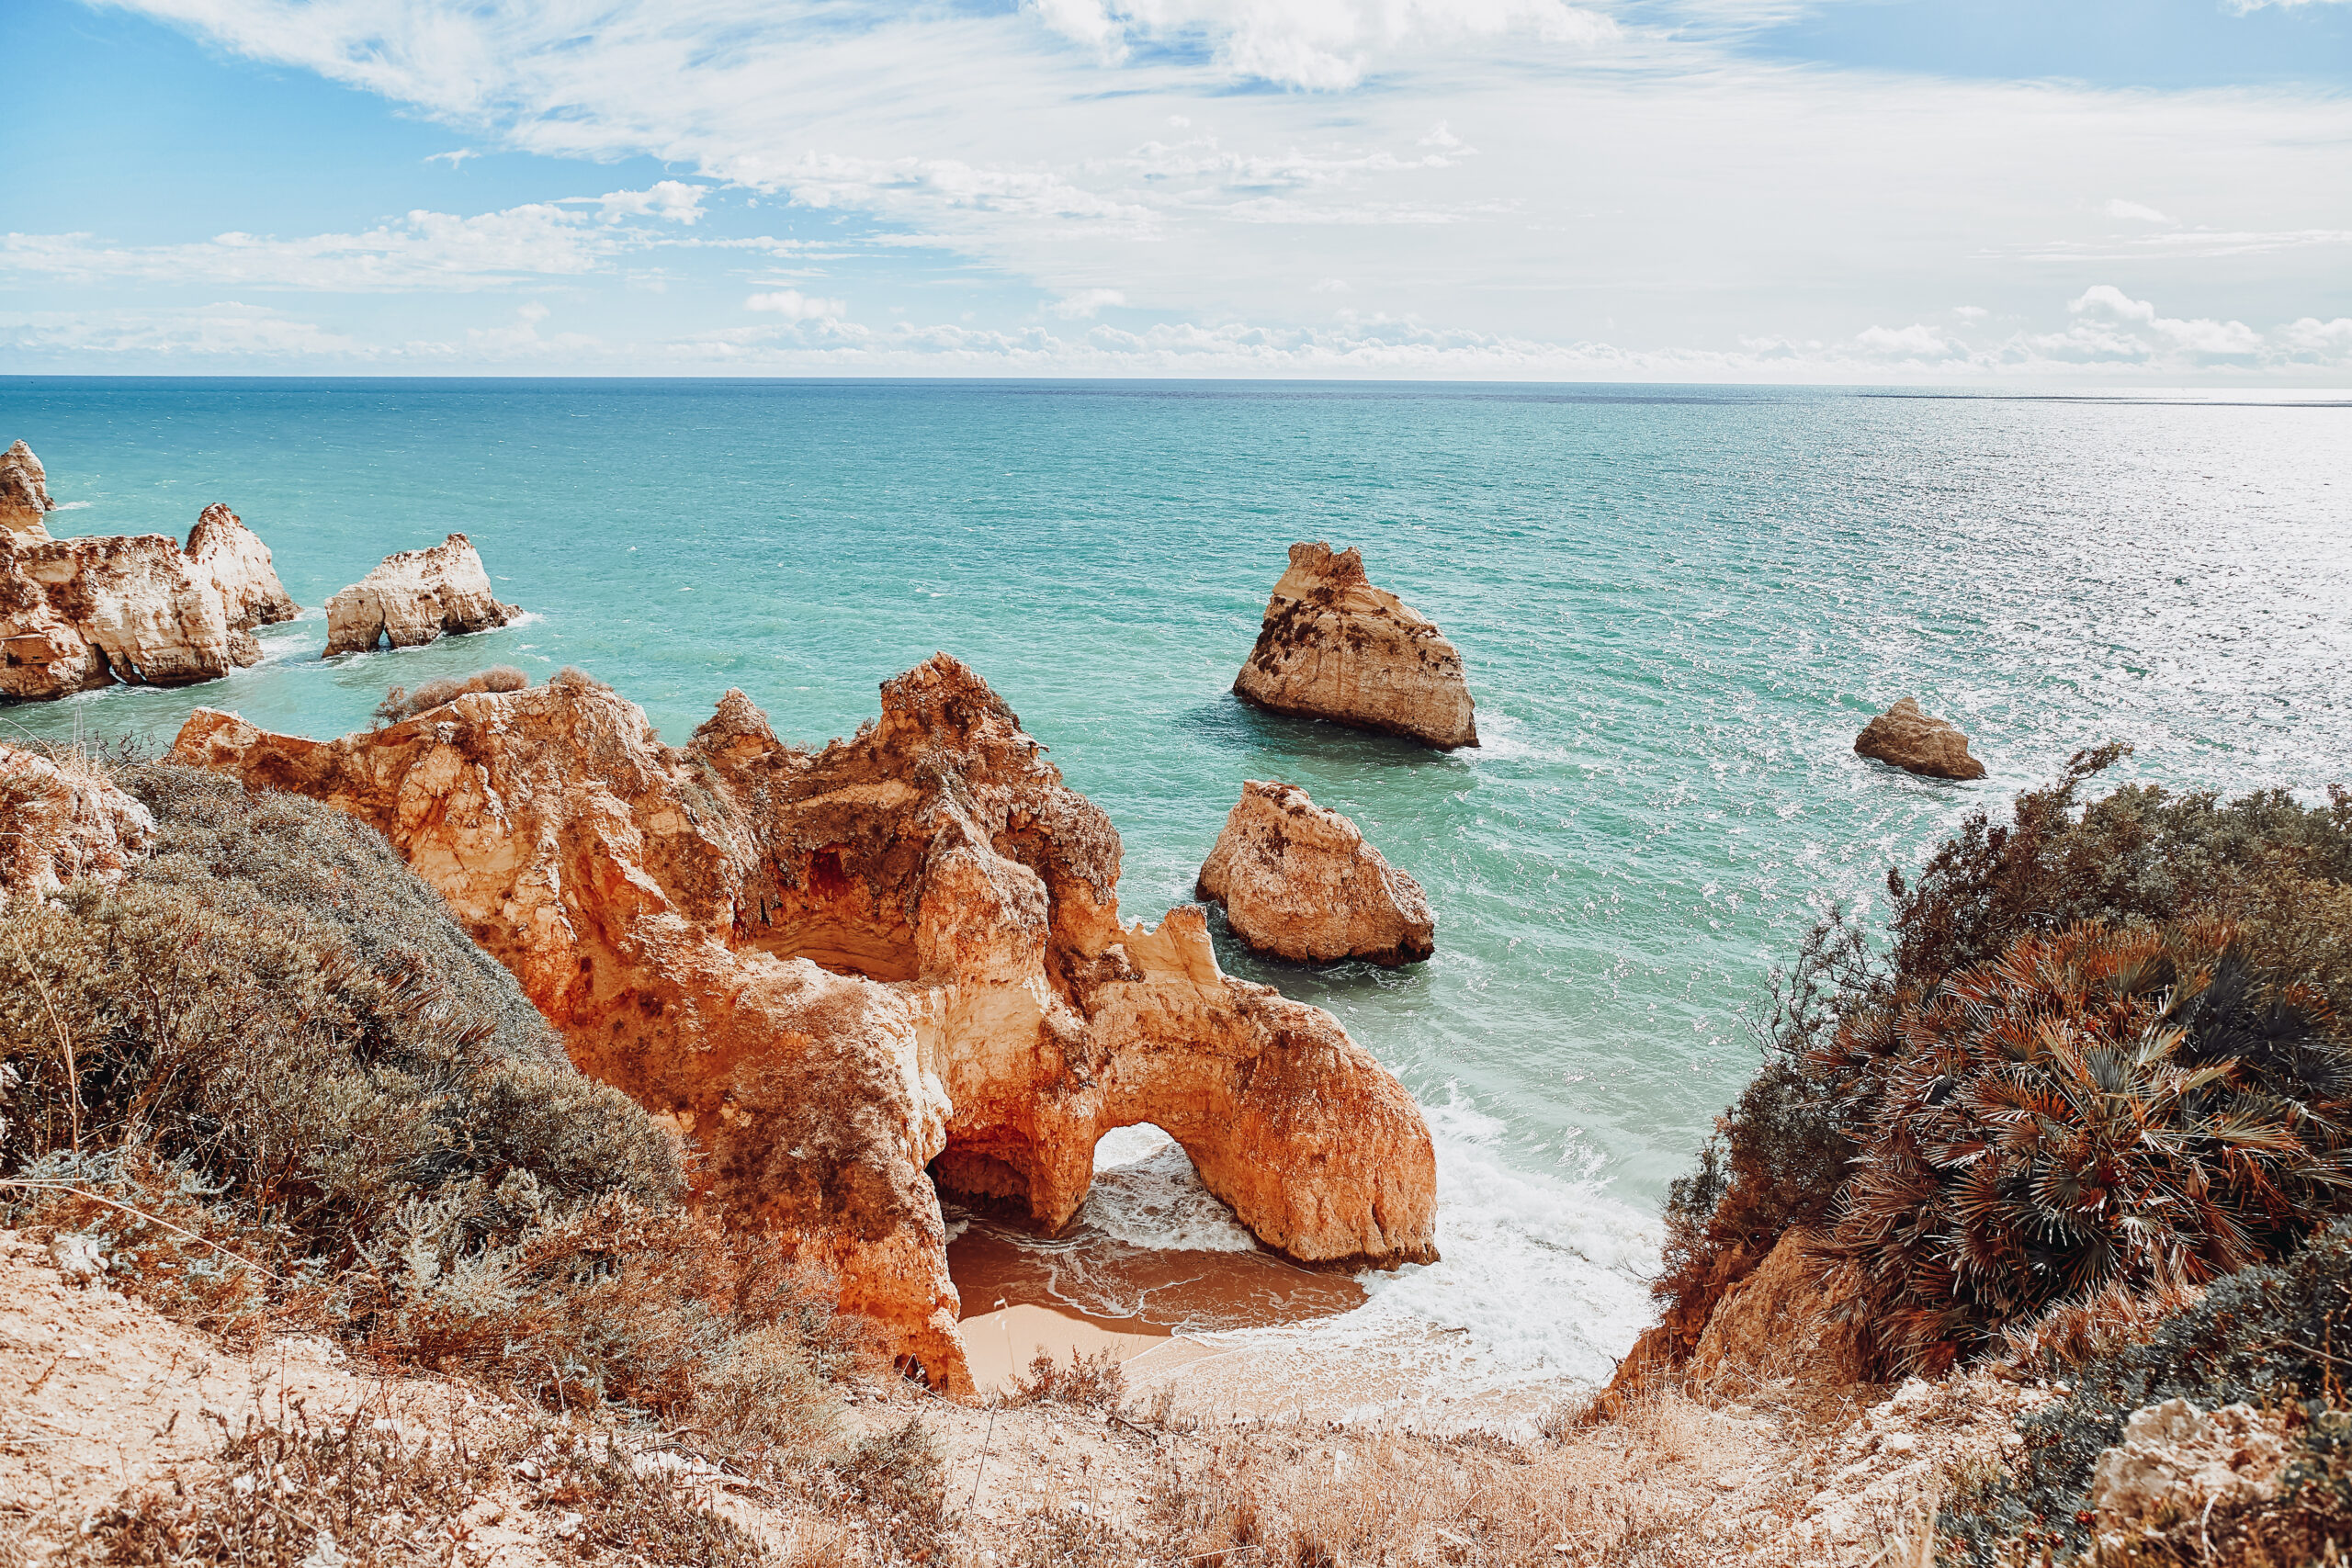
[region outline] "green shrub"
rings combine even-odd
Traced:
[[[253,795],[233,780],[169,766],[130,769],[120,781],[156,812],[156,852],[119,887],[75,884],[53,905],[20,898],[0,914],[0,1058],[16,1080],[0,1130],[0,1160],[13,1171],[53,1156],[123,1148],[194,1169],[275,1223],[291,1249],[348,1262],[403,1202],[473,1178],[524,1173],[558,1199],[621,1191],[641,1201],[667,1201],[681,1180],[668,1140],[628,1097],[581,1076],[509,975],[473,944],[379,836],[329,807],[286,795]]]
[[[2069,1393],[2021,1422],[2027,1446],[1998,1482],[1972,1491],[1964,1506],[1948,1507],[1940,1525],[1963,1561],[1984,1563],[2037,1561],[2045,1544],[2064,1561],[2089,1545],[2089,1483],[2098,1454],[2120,1442],[2124,1422],[2136,1409],[2180,1397],[2207,1411],[2236,1403],[2290,1414],[2300,1453],[2290,1466],[2281,1496],[2266,1506],[2218,1511],[2207,1528],[2217,1543],[2264,1527],[2259,1513],[2272,1512],[2275,1540],[2290,1541],[2304,1527],[2352,1520],[2352,1486],[2346,1463],[2352,1430],[2346,1416],[2347,1363],[2352,1363],[2352,1221],[2338,1221],[2285,1261],[2254,1266],[2211,1284],[2199,1300],[2149,1329],[2066,1369]],[[2193,1543],[2179,1562],[2319,1562],[2285,1549],[2267,1558],[2247,1554],[2200,1555]]]
[[[22,1224],[94,1235],[118,1282],[180,1315],[231,1335],[289,1322],[328,1329],[376,1356],[490,1378],[557,1408],[615,1403],[708,1426],[729,1453],[805,1447],[831,1427],[820,1385],[858,1352],[856,1335],[834,1320],[826,1282],[794,1273],[774,1244],[680,1208],[684,1179],[669,1137],[627,1096],[582,1077],[510,976],[464,935],[438,897],[374,831],[321,804],[173,766],[131,766],[114,773],[157,817],[156,851],[117,887],[75,884],[53,903],[22,898],[0,907],[0,1192]]]
[[[2352,1056],[2333,1038],[2325,1003],[2296,987],[2275,988],[2254,973],[2226,926],[2120,929],[2086,921],[2053,937],[2020,937],[1999,958],[1948,977],[1930,998],[1856,1016],[1806,1059],[1815,1078],[1827,1081],[1859,1147],[1827,1252],[1843,1258],[1882,1357],[1905,1370],[1935,1371],[2064,1298],[2086,1299],[2111,1288],[2195,1284],[2290,1250],[2352,1190],[2352,1154],[2344,1118],[2352,1108]]]
[[[1975,813],[1910,882],[1890,871],[1893,914],[1883,947],[1838,912],[1809,934],[1759,1023],[1765,1065],[1668,1201],[1666,1266],[1654,1287],[1677,1355],[1694,1345],[1716,1301],[1792,1229],[1839,1230],[1871,1292],[1864,1299],[1894,1366],[1934,1366],[2054,1299],[2177,1269],[2189,1280],[2275,1254],[2341,1205],[2346,1079],[2342,1013],[2352,1001],[2352,795],[2337,787],[2316,807],[2273,790],[2225,803],[2216,795],[2133,785],[2084,805],[2085,786],[2127,750],[2110,746],[2077,755],[2053,784],[2020,795],[2006,825]],[[2070,1132],[2088,1136],[2114,1094],[2120,1106],[2154,1114],[2162,1153],[2116,1170],[2114,1190],[2151,1197],[2226,1169],[2222,1193],[2196,1215],[2168,1210],[2147,1245],[2117,1215],[2086,1223],[2110,1185],[2103,1175],[2072,1199],[2059,1190],[2088,1156],[2059,1150]],[[2089,923],[2116,942],[2190,943],[2195,930],[2230,933],[2195,954],[2174,953],[2085,1014],[2021,981],[1979,995],[2004,962],[2031,967],[2063,932]],[[2000,1038],[2029,1032],[2055,1005],[2077,1055],[2018,1059]],[[2047,1137],[2044,1154],[1974,1155],[1952,1138],[2003,1117],[2007,1138]],[[2135,1030],[2184,1031],[2173,1056],[2140,1058]],[[2220,1075],[2174,1093],[2165,1075],[2211,1069]],[[2204,1139],[2188,1155],[2164,1140]]]

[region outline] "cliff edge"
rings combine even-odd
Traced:
[[[1310,1265],[1383,1266],[1433,1259],[1434,1164],[1427,1128],[1407,1091],[1327,1013],[1219,973],[1200,909],[1182,907],[1151,931],[1118,919],[1119,837],[1102,812],[1071,789],[978,674],[944,654],[884,684],[879,722],[816,753],[786,745],[742,694],[730,691],[683,749],[662,746],[639,707],[576,671],[525,692],[473,694],[381,729],[323,743],[264,732],[229,714],[199,709],[180,733],[172,759],[328,802],[380,829],[562,1033],[580,1067],[626,1090],[701,1145],[699,1196],[786,1237],[841,1280],[842,1304],[885,1325],[900,1362],[950,1390],[968,1388],[936,1193],[941,1189],[1019,1202],[1047,1229],[1068,1223],[1089,1190],[1095,1140],[1114,1127],[1152,1122],[1183,1145],[1204,1180],[1266,1245]]]

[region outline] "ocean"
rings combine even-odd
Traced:
[[[575,664],[638,700],[674,742],[739,685],[790,739],[820,745],[873,714],[877,682],[943,649],[980,671],[1124,836],[1123,911],[1150,920],[1183,900],[1244,778],[1288,780],[1344,814],[1426,888],[1439,919],[1436,957],[1406,970],[1291,968],[1223,945],[1227,969],[1331,1010],[1420,1100],[1439,1146],[1442,1263],[1363,1280],[1363,1298],[1312,1324],[1248,1330],[1347,1346],[1443,1330],[1447,1374],[1462,1388],[1577,1388],[1604,1377],[1646,1319],[1662,1197],[1758,1059],[1744,1023],[1807,926],[1832,904],[1883,916],[1885,872],[2108,739],[2137,749],[2109,777],[2226,792],[2352,783],[2352,400],[2176,394],[2040,397],[1809,389],[1207,383],[15,380],[0,380],[0,442],[27,438],[50,469],[54,533],[187,532],[205,503],[225,501],[268,545],[305,617],[263,632],[264,664],[194,689],[112,691],[0,711],[0,735],[169,738],[198,705],[318,738],[361,727],[387,687],[508,661],[541,676]],[[1228,692],[1292,541],[1360,546],[1372,578],[1439,623],[1466,662],[1485,746],[1453,754],[1248,709]],[[1105,1139],[1102,1190],[1074,1238],[995,1238],[1038,1259],[1046,1294],[1110,1318],[1151,1307],[1103,1253],[1241,1253],[1249,1240],[1147,1133]],[[520,624],[428,648],[322,661],[323,600],[390,551],[469,535]],[[1850,742],[1871,714],[1906,694],[1963,727],[1992,776],[1967,785],[1917,780],[1855,757]]]

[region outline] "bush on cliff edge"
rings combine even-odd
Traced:
[[[682,1212],[680,1165],[667,1137],[631,1100],[581,1075],[507,972],[479,949],[379,835],[328,807],[190,770],[149,764],[113,773],[157,818],[155,852],[117,887],[74,884],[53,903],[22,897],[0,908],[0,1175],[19,1224],[91,1236],[123,1288],[224,1333],[306,1320],[387,1357],[486,1375],[557,1404],[611,1400],[673,1415],[695,1406],[745,1441],[807,1438],[827,1424],[814,1390],[844,1344],[820,1292],[782,1265],[771,1247]]]
[[[2284,1252],[2346,1204],[2352,1073],[2342,1017],[2352,998],[2352,794],[2307,808],[2278,790],[2230,801],[2138,785],[2078,807],[2084,784],[2123,753],[2116,746],[2078,755],[2056,784],[2018,796],[2010,825],[1973,815],[1910,885],[1891,872],[1892,940],[1882,951],[1840,916],[1811,932],[1763,1024],[1768,1061],[1669,1201],[1667,1269],[1657,1284],[1673,1357],[1693,1346],[1716,1300],[1792,1228],[1813,1234],[1826,1260],[1843,1257],[1855,1314],[1876,1330],[1884,1370],[1932,1369],[1984,1344],[2018,1317],[2113,1286],[2193,1282]]]

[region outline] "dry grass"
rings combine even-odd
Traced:
[[[711,1568],[762,1568],[768,1556],[753,1535],[704,1507],[673,1471],[608,1435],[544,1419],[496,1420],[458,1413],[435,1429],[400,1421],[373,1406],[314,1426],[299,1406],[224,1432],[219,1461],[202,1477],[127,1495],[93,1521],[75,1560],[146,1568],[219,1563],[245,1568],[391,1568],[450,1562],[452,1547],[498,1521],[558,1558],[694,1563]]]
[[[1067,1367],[1042,1351],[1033,1359],[1027,1374],[1016,1375],[1012,1388],[1001,1396],[1001,1403],[1011,1407],[1051,1403],[1100,1411],[1117,1411],[1125,1397],[1125,1376],[1119,1360],[1107,1349],[1093,1359],[1074,1350]]]
[[[528,686],[528,676],[514,667],[501,664],[469,676],[442,677],[425,682],[411,691],[397,685],[390,687],[373,715],[379,727],[399,723],[467,694],[481,693],[504,693],[524,690]]]
[[[1215,1440],[1200,1458],[1181,1458],[1166,1471],[1155,1506],[1170,1558],[1312,1568],[1380,1564],[1654,1564],[1663,1568],[1719,1562],[1778,1534],[1777,1517],[1714,1510],[1716,1475],[1748,1465],[1756,1452],[1707,1409],[1676,1393],[1635,1399],[1615,1424],[1573,1431],[1557,1443],[1521,1447],[1475,1435],[1443,1438],[1403,1434],[1277,1433]]]

